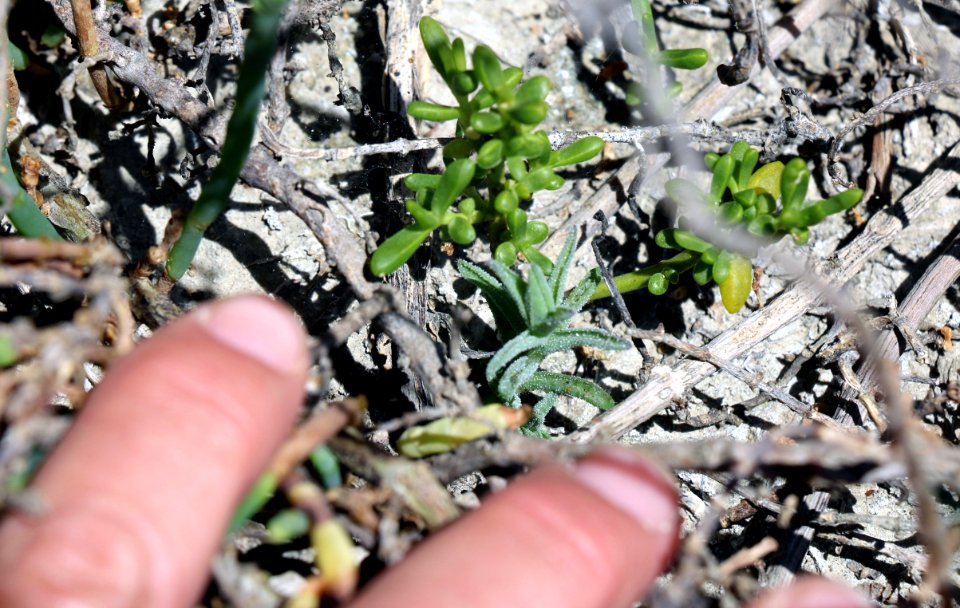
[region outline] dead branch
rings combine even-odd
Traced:
[[[742,131],[732,132],[715,124],[698,120],[682,124],[647,127],[630,127],[617,131],[554,131],[548,134],[552,146],[556,149],[584,137],[595,136],[607,142],[634,145],[682,134],[699,140],[731,143],[740,140],[756,145],[762,145],[765,136],[755,131]],[[407,155],[417,151],[438,149],[450,142],[451,138],[396,139],[388,142],[343,148],[298,148],[289,146],[280,141],[270,129],[260,128],[266,146],[279,155],[286,155],[298,158],[334,161],[341,161],[369,155],[390,154]]]
[[[97,29],[95,24],[90,0],[71,0],[71,4],[75,29],[79,44],[81,56],[85,58],[95,57],[99,55],[99,46],[97,38]],[[111,86],[105,67],[101,65],[95,65],[89,68],[89,72],[99,96],[109,110],[114,109],[119,104],[116,93]]]
[[[848,188],[853,187],[852,183],[842,177],[840,164],[836,162],[836,156],[840,153],[845,137],[855,129],[872,123],[889,107],[907,97],[916,96],[939,92],[945,88],[960,85],[960,79],[943,79],[923,83],[897,91],[887,97],[872,107],[865,113],[852,121],[834,138],[828,154],[828,170],[835,184]]]

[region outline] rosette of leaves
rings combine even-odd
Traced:
[[[714,212],[717,221],[716,230],[745,229],[754,235],[772,240],[789,234],[797,244],[806,244],[810,235],[810,228],[829,216],[853,208],[863,196],[862,190],[853,188],[823,200],[806,201],[810,172],[804,159],[794,158],[785,165],[778,160],[756,169],[760,152],[742,141],[735,143],[726,155],[706,154],[705,161],[713,176],[708,194],[687,180],[676,179],[666,182],[667,195],[675,201],[698,204]],[[712,281],[718,283],[724,307],[731,313],[739,311],[747,300],[753,281],[753,268],[750,260],[740,254],[720,249],[689,230],[670,228],[658,232],[654,240],[661,248],[682,250],[676,256],[647,268],[615,277],[614,281],[620,291],[627,292],[646,287],[653,294],[660,295],[677,282],[682,271],[692,270],[694,281],[703,286]],[[609,296],[609,289],[600,284],[592,299]]]
[[[704,66],[709,58],[707,50],[700,48],[691,48],[659,50],[650,0],[631,0],[631,7],[634,19],[624,27],[621,37],[621,44],[626,52],[645,59],[646,63],[653,65],[663,65],[675,69],[694,70]],[[643,87],[635,81],[626,90],[626,103],[632,106],[641,105],[643,97],[642,92]],[[676,96],[681,90],[680,82],[674,82],[667,90],[667,95]],[[659,74],[650,75],[655,85],[660,84]]]
[[[523,72],[516,67],[504,67],[491,49],[480,44],[472,53],[472,66],[468,66],[464,41],[458,37],[451,42],[443,28],[429,16],[420,20],[420,34],[431,61],[457,100],[457,107],[416,100],[407,109],[414,118],[439,122],[456,120],[456,137],[442,148],[445,171],[440,175],[414,172],[403,181],[416,197],[405,204],[414,222],[384,241],[371,257],[370,270],[377,277],[391,273],[407,261],[432,232],[439,229],[441,238],[465,246],[477,239],[477,225],[486,223],[496,259],[510,267],[521,254],[547,272],[551,262],[534,248],[549,236],[546,223],[530,220],[520,205],[540,190],[557,190],[565,180],[555,172],[559,168],[591,160],[605,145],[599,137],[587,137],[554,151],[545,131],[535,129],[545,118],[549,109],[546,99],[552,85],[548,78],[539,75],[522,82]]]
[[[570,319],[583,307],[602,280],[598,269],[594,269],[568,293],[563,293],[574,250],[574,237],[571,233],[557,261],[546,274],[537,264],[531,264],[526,280],[499,260],[491,260],[488,271],[463,259],[457,263],[461,275],[477,287],[490,306],[499,336],[504,344],[488,362],[485,373],[489,385],[506,404],[519,408],[522,393],[538,391],[544,395],[534,406],[531,420],[520,430],[532,434],[543,434],[542,423],[558,396],[565,395],[581,399],[603,410],[613,407],[614,401],[604,389],[588,379],[540,369],[540,365],[548,355],[578,347],[618,350],[626,348],[628,344],[598,328],[568,329]]]

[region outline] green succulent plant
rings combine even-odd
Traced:
[[[708,52],[702,48],[688,48],[659,50],[651,4],[649,0],[631,0],[631,7],[634,18],[623,30],[621,37],[621,44],[626,52],[644,58],[650,63],[656,65],[663,65],[674,69],[693,70],[703,67],[709,59]],[[634,106],[642,104],[644,86],[634,81],[626,90],[626,101],[628,105]],[[646,78],[648,87],[652,85],[660,89],[660,74],[648,74]],[[681,91],[680,83],[675,82],[667,90],[668,95],[675,96]]]
[[[489,223],[489,234],[496,259],[510,267],[521,254],[544,270],[550,268],[550,261],[534,248],[548,237],[548,228],[544,222],[530,221],[521,203],[540,190],[557,190],[565,181],[555,170],[592,159],[602,150],[604,143],[599,137],[586,137],[554,152],[545,131],[535,129],[546,117],[549,107],[545,99],[552,86],[550,79],[540,75],[523,81],[523,72],[516,67],[503,67],[493,50],[480,44],[472,54],[472,67],[468,66],[464,42],[458,37],[451,42],[441,25],[428,16],[420,20],[420,34],[431,61],[457,100],[457,107],[422,101],[412,101],[407,112],[415,118],[440,122],[456,119],[456,137],[442,148],[445,167],[443,174],[413,173],[403,181],[416,197],[405,204],[414,221],[379,245],[370,261],[371,272],[379,277],[391,273],[405,263],[434,230],[439,229],[441,238],[466,246],[476,240],[478,224]]]
[[[673,179],[666,183],[668,197],[678,202],[698,203],[713,211],[717,220],[716,230],[728,230],[734,227],[744,228],[754,235],[772,240],[788,234],[799,244],[806,244],[810,235],[809,228],[829,216],[851,208],[861,200],[864,191],[854,188],[820,201],[805,201],[811,175],[804,159],[794,158],[785,165],[777,160],[756,169],[760,152],[740,140],[725,155],[710,153],[705,156],[706,165],[713,173],[709,194],[684,179]],[[614,283],[622,293],[645,288],[658,296],[677,282],[682,271],[692,270],[694,281],[703,286],[713,281],[718,284],[724,306],[731,313],[739,312],[749,295],[753,278],[753,266],[745,256],[719,248],[689,230],[669,227],[657,233],[654,240],[660,248],[683,250],[676,256],[644,269],[615,277]],[[591,299],[610,296],[609,288],[600,284]]]
[[[537,264],[530,264],[527,280],[498,260],[491,260],[488,271],[463,259],[457,263],[460,274],[478,288],[492,310],[497,331],[503,345],[488,362],[485,374],[489,385],[504,402],[515,407],[521,406],[521,396],[524,392],[539,391],[545,394],[534,407],[532,419],[520,430],[532,434],[542,434],[543,419],[553,406],[558,395],[577,397],[603,410],[613,407],[614,401],[599,385],[585,378],[538,369],[548,354],[586,346],[620,351],[629,345],[599,328],[568,329],[570,318],[581,310],[602,280],[598,269],[594,269],[568,293],[564,293],[568,271],[573,257],[575,237],[570,234],[556,262],[546,274]]]

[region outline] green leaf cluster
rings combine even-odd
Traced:
[[[403,181],[416,196],[405,205],[415,222],[385,240],[371,257],[370,270],[377,277],[391,273],[405,263],[434,230],[439,229],[441,238],[465,246],[477,239],[476,225],[487,222],[496,260],[508,266],[514,265],[520,253],[546,271],[551,262],[534,248],[549,236],[546,223],[530,220],[520,205],[540,190],[557,190],[565,180],[555,172],[558,168],[591,160],[605,145],[599,137],[586,137],[554,152],[545,131],[535,129],[546,117],[549,107],[545,99],[553,84],[544,75],[523,80],[521,69],[503,66],[493,50],[480,44],[472,53],[472,67],[469,63],[462,38],[450,40],[440,24],[428,16],[420,20],[421,37],[431,61],[458,101],[456,107],[421,101],[412,101],[407,112],[415,118],[440,122],[456,119],[456,137],[442,148],[445,170],[441,175],[414,172]]]
[[[829,216],[851,208],[859,202],[863,193],[860,189],[850,189],[824,200],[806,201],[810,172],[804,159],[794,158],[786,164],[776,161],[757,168],[760,152],[740,140],[724,155],[710,153],[705,156],[706,165],[713,173],[709,192],[704,192],[694,184],[682,179],[669,180],[666,185],[667,194],[673,201],[699,204],[713,211],[717,220],[716,230],[728,230],[734,227],[743,228],[756,236],[773,239],[790,234],[797,244],[805,244],[809,238],[809,228]],[[658,232],[654,240],[661,248],[683,250],[677,256],[648,268],[616,277],[614,282],[620,290],[626,292],[645,287],[656,296],[666,292],[669,284],[677,282],[682,272],[692,268],[693,277],[698,284],[706,285],[713,281],[719,285],[723,304],[729,312],[735,313],[743,306],[749,294],[753,276],[752,263],[743,256],[719,248],[689,230],[678,228],[669,228]],[[600,285],[593,299],[610,295],[605,285]]]
[[[649,0],[631,0],[631,7],[634,18],[623,30],[621,37],[621,43],[625,51],[636,56],[645,58],[651,63],[676,69],[693,70],[703,67],[709,59],[708,52],[702,48],[691,48],[659,50],[651,5]],[[626,94],[626,103],[632,106],[641,105],[643,98],[642,91],[643,87],[637,81],[628,86]],[[670,96],[676,96],[681,90],[681,85],[675,81],[667,91]],[[648,75],[648,81],[659,85],[659,74]]]
[[[568,272],[573,256],[575,239],[571,233],[558,259],[546,273],[537,264],[531,264],[526,280],[499,260],[491,260],[488,271],[467,261],[458,262],[459,273],[478,288],[491,307],[499,336],[504,343],[487,364],[486,378],[490,386],[506,404],[516,407],[521,405],[520,394],[538,390],[546,395],[534,406],[533,417],[522,430],[533,433],[540,433],[543,420],[560,394],[576,397],[604,410],[614,406],[612,398],[597,384],[587,379],[538,369],[548,354],[585,346],[601,349],[621,350],[629,345],[602,330],[593,328],[568,329],[570,318],[581,309],[601,282],[600,270],[594,269],[568,293],[564,292]]]

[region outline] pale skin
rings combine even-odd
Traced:
[[[247,296],[207,305],[165,328],[116,365],[90,397],[76,423],[31,485],[49,505],[45,515],[11,514],[0,525],[0,606],[179,607],[193,605],[206,585],[210,564],[232,511],[290,429],[302,401],[308,358],[302,330],[289,310],[264,298]],[[350,607],[409,606],[604,608],[626,606],[645,595],[670,560],[678,542],[678,513],[673,483],[653,466],[620,450],[607,448],[574,465],[546,467],[530,473],[418,547],[401,563],[370,584]],[[856,608],[869,605],[851,590],[812,578],[760,598],[750,608]]]

